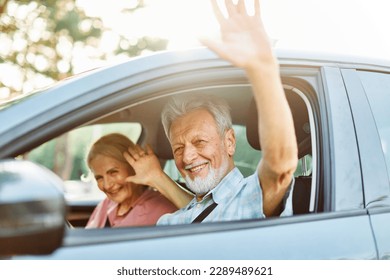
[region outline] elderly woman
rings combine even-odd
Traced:
[[[126,159],[124,155],[130,158],[130,154],[138,158],[146,153],[129,139],[123,135],[117,133],[113,133],[102,137],[93,144],[87,156],[87,163],[96,180],[98,186],[101,191],[105,193],[107,197],[96,206],[85,228],[119,227],[132,226],[155,225],[160,216],[166,213],[170,213],[176,211],[177,207],[160,193],[147,185],[139,184],[132,182],[128,179],[135,176],[136,172]],[[142,174],[137,174],[137,176],[142,176]]]

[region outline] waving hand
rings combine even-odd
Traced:
[[[226,18],[216,0],[212,0],[212,4],[215,16],[219,23],[221,35],[219,39],[201,39],[202,43],[218,54],[221,57],[229,61],[238,67],[246,69],[253,67],[255,63],[261,62],[274,61],[268,36],[265,31],[261,18],[260,11],[260,5],[258,0],[254,0],[254,15],[248,13],[244,0],[240,0],[235,5],[232,0],[225,0],[225,4],[227,12]]]

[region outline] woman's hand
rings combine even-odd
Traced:
[[[179,208],[186,206],[193,197],[191,194],[185,191],[166,174],[164,172],[157,157],[149,145],[147,145],[144,151],[138,144],[133,148],[129,148],[128,152],[124,153],[124,156],[128,162],[133,168],[136,174],[125,179],[126,181],[149,186],[156,189],[166,197]]]
[[[163,172],[159,161],[157,157],[149,145],[148,144],[144,150],[138,144],[133,147],[129,147],[128,152],[123,153],[125,158],[135,171],[135,175],[127,177],[126,181],[149,186],[155,187],[154,181],[161,176]]]

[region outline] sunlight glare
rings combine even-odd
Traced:
[[[276,48],[280,48],[334,52],[371,56],[384,56],[390,58],[390,38],[386,26],[390,26],[390,21],[387,13],[390,9],[390,3],[385,0],[373,0],[369,2],[365,0],[335,0],[321,1],[299,0],[261,0],[261,13],[268,33],[272,40],[277,42]],[[213,15],[212,8],[209,0],[144,0],[145,8],[138,9],[131,13],[122,13],[122,8],[126,1],[114,1],[112,5],[104,5],[105,1],[98,1],[78,0],[78,3],[83,5],[88,14],[99,15],[106,25],[127,38],[135,38],[145,36],[153,36],[170,40],[167,49],[181,49],[199,46],[198,37],[203,36],[214,36],[218,31],[218,25]],[[247,9],[253,14],[253,0],[246,0]],[[222,8],[224,0],[218,0]]]
[[[134,38],[146,36],[152,36],[167,39],[169,40],[168,49],[174,49],[187,48],[199,45],[198,37],[206,35],[217,30],[217,24],[213,16],[210,1],[206,0],[144,0],[145,7],[138,9],[131,13],[122,13],[124,1],[114,1],[115,5],[103,5],[105,1],[98,1],[78,0],[77,3],[85,10],[87,14],[101,17],[105,25],[126,38]]]

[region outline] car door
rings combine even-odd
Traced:
[[[390,259],[390,227],[388,226],[390,221],[390,186],[389,182],[390,172],[390,112],[388,106],[390,103],[390,71],[377,71],[357,70],[343,69],[343,75],[351,102],[355,123],[359,145],[363,176],[365,199],[365,207],[369,210],[370,217],[378,248],[378,257],[381,259]]]

